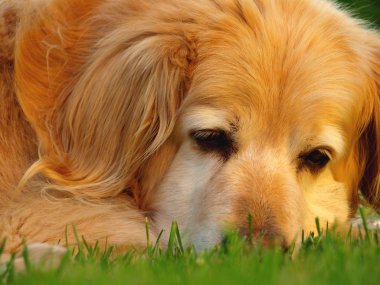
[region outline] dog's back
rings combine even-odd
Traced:
[[[30,164],[32,160],[35,160],[37,149],[33,132],[25,118],[16,98],[13,78],[14,70],[14,44],[16,35],[16,27],[18,19],[17,14],[17,10],[14,5],[14,1],[0,1],[0,157],[9,159],[0,159],[0,206],[7,202],[21,177]]]

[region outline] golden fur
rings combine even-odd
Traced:
[[[177,220],[187,242],[193,242],[198,249],[211,246],[221,239],[225,227],[231,225],[246,233],[248,212],[252,212],[254,232],[277,237],[287,245],[303,230],[314,230],[314,219],[317,215],[322,222],[345,224],[352,218],[359,203],[358,188],[376,210],[380,210],[379,168],[380,162],[380,35],[325,0],[136,0],[0,0],[0,234],[8,237],[7,248],[9,252],[18,251],[24,238],[30,243],[54,244],[63,239],[68,225],[68,243],[75,244],[71,224],[91,243],[98,241],[116,244],[120,247],[145,245],[145,216],[150,220],[152,240],[162,228],[167,231],[172,220]],[[315,149],[317,158],[322,148],[329,160],[326,165],[310,166],[310,155]],[[209,130],[223,136],[211,144],[202,140]]]

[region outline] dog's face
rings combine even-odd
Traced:
[[[314,231],[317,216],[322,227],[335,222],[343,224],[355,214],[358,201],[358,186],[360,182],[362,157],[358,152],[362,128],[366,127],[368,98],[376,92],[374,84],[369,77],[353,45],[339,29],[341,24],[332,18],[315,21],[295,12],[286,16],[286,9],[281,11],[267,11],[267,18],[255,32],[246,27],[236,27],[236,34],[225,33],[224,37],[208,35],[208,44],[196,51],[204,58],[197,65],[189,91],[180,111],[179,118],[170,145],[177,144],[177,151],[171,164],[159,185],[156,201],[158,227],[168,228],[172,220],[177,220],[188,238],[200,248],[213,244],[221,239],[228,224],[236,227],[245,235],[248,230],[248,213],[252,214],[252,226],[255,234],[278,237],[286,244],[301,236],[301,230]],[[292,18],[294,22],[285,22],[287,16]],[[302,20],[309,21],[307,26],[302,26]]]
[[[44,155],[38,169],[56,183],[53,190],[63,190],[82,197],[103,198],[119,194],[129,186],[139,207],[150,213],[156,229],[169,229],[172,220],[177,220],[187,239],[200,248],[212,245],[221,239],[226,228],[232,225],[245,234],[248,229],[248,212],[252,215],[254,233],[278,238],[287,245],[303,230],[314,230],[316,216],[323,227],[327,223],[345,223],[355,213],[358,203],[358,188],[376,208],[379,203],[379,106],[380,40],[374,32],[369,32],[328,3],[309,1],[196,1],[184,1],[178,6],[167,0],[158,5],[147,2],[143,5],[130,1],[114,1],[103,5],[94,19],[85,21],[77,16],[64,21],[73,23],[75,33],[63,31],[54,36],[50,36],[33,56],[45,60],[48,49],[50,73],[35,70],[35,74],[55,75],[55,81],[47,87],[38,84],[42,79],[34,80],[22,62],[34,51],[27,44],[18,48],[19,68],[15,72],[19,79],[19,98],[26,114],[39,135]],[[32,80],[24,85],[52,95],[37,107],[38,96],[27,96],[22,89],[27,74]],[[52,47],[77,35],[81,35],[80,53],[69,45],[64,52]],[[41,36],[33,30],[24,36],[32,42],[41,41]],[[73,0],[67,7],[80,11]],[[46,29],[54,35],[53,25]]]

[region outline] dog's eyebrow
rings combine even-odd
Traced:
[[[227,120],[228,116],[226,112],[218,109],[205,107],[199,107],[195,108],[191,108],[184,114],[182,123],[184,127],[187,131],[193,130],[210,129],[217,129],[226,131],[230,131],[231,126],[231,122]]]
[[[335,152],[337,157],[341,157],[344,153],[346,145],[345,146],[345,141],[343,133],[339,128],[331,126],[325,126],[315,138],[315,142],[319,145],[324,145],[328,146]]]

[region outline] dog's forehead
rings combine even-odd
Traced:
[[[303,122],[319,124],[323,122],[334,125],[349,125],[355,114],[361,107],[366,77],[358,72],[354,71],[354,67],[349,64],[339,67],[335,64],[321,64],[314,62],[300,64],[296,59],[293,65],[289,65],[288,71],[285,66],[280,73],[271,64],[265,67],[252,65],[248,68],[233,61],[215,62],[210,59],[210,63],[205,63],[207,68],[200,66],[187,97],[184,106],[185,110],[198,108],[203,111],[208,108],[216,110],[223,110],[227,123],[233,123],[238,120],[240,124],[252,125],[273,126],[280,125],[284,127],[294,125]],[[215,120],[220,121],[221,113],[215,113]],[[270,74],[264,70],[274,69]],[[204,117],[199,115],[199,121]]]
[[[363,88],[366,84],[366,73],[362,70],[355,50],[341,26],[334,22],[328,27],[329,20],[323,15],[321,22],[306,21],[302,16],[285,13],[277,18],[266,17],[264,25],[254,28],[237,24],[235,33],[230,29],[220,32],[207,31],[207,39],[202,46],[202,39],[199,43],[199,54],[201,59],[194,71],[192,84],[185,102],[187,106],[193,105],[209,106],[215,109],[221,109],[233,114],[238,114],[241,123],[271,126],[279,124],[283,126],[299,124],[300,120],[311,123],[321,121],[335,125],[349,125],[354,113],[361,107],[360,101],[363,96]],[[293,21],[284,21],[281,17],[294,17]]]

